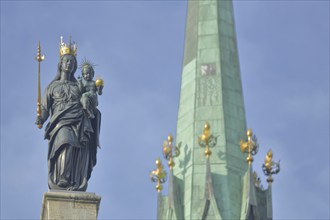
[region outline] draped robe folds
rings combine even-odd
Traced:
[[[81,92],[76,82],[55,80],[47,87],[44,102],[42,107],[44,111],[48,111],[50,118],[45,130],[45,139],[49,139],[48,160],[48,184],[50,189],[56,189],[82,191],[86,191],[88,182],[93,168],[96,164],[96,156],[97,148],[99,145],[100,113],[97,109],[94,120],[89,119],[80,104]]]

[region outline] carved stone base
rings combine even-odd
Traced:
[[[68,219],[72,220],[76,219],[83,220],[96,220],[97,218],[101,197],[96,195],[93,193],[80,192],[60,191],[52,191],[44,193],[41,215],[41,220],[60,219]]]

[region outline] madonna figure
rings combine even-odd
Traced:
[[[47,86],[44,99],[41,108],[41,115],[37,117],[36,124],[43,124],[49,117],[49,121],[45,129],[45,139],[49,139],[48,160],[48,184],[50,189],[61,190],[86,191],[88,181],[91,175],[93,168],[96,164],[96,154],[99,143],[100,117],[100,112],[96,109],[95,118],[90,119],[80,103],[81,96],[81,92],[74,74],[77,68],[76,52],[76,48],[75,44],[66,45],[61,38],[60,51],[60,61],[58,65],[58,70],[54,80]]]

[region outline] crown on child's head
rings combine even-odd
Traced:
[[[77,55],[77,46],[75,42],[71,43],[71,37],[70,35],[70,40],[68,45],[63,42],[63,38],[61,35],[60,40],[61,38],[60,43],[60,51],[59,49],[60,57],[63,57],[61,56],[69,54],[75,56]]]
[[[85,58],[84,58],[81,65],[78,67],[82,69],[84,66],[88,66],[93,68],[93,67],[97,66],[90,61]]]

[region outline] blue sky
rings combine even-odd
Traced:
[[[37,90],[37,63],[34,59],[39,39],[46,59],[41,65],[42,91],[54,77],[58,60],[58,43],[62,34],[66,40],[71,35],[78,45],[78,63],[85,57],[97,64],[95,70],[105,81],[104,94],[99,97],[99,108],[102,113],[101,142],[102,148],[98,153],[98,163],[93,171],[88,190],[102,196],[99,219],[152,219],[156,217],[157,194],[148,176],[154,165],[154,160],[160,155],[163,141],[170,132],[175,133],[179,99],[185,30],[186,1],[28,1],[1,1],[1,219],[39,219],[43,194],[47,189],[47,141],[43,140],[43,131],[35,126]],[[273,205],[274,219],[329,219],[329,1],[234,1],[234,9],[247,123],[257,135],[261,149],[255,158],[254,167],[262,177],[261,167],[264,157],[269,148],[273,149],[275,160],[281,160],[282,172],[275,177],[273,188]],[[267,185],[263,176],[263,186]]]

